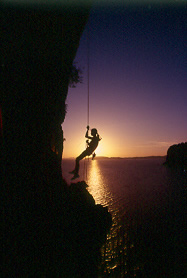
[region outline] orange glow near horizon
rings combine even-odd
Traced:
[[[97,109],[96,113],[92,113],[92,116],[94,124],[90,124],[90,128],[97,128],[99,134],[102,139],[99,144],[95,152],[97,156],[116,157],[135,157],[158,156],[165,156],[169,147],[174,144],[185,141],[182,134],[177,135],[177,133],[173,134],[173,128],[168,129],[157,120],[157,114],[152,119],[151,117],[147,118],[142,114],[137,116],[135,115],[126,117],[124,121],[114,117],[111,113],[107,113],[103,110]],[[69,97],[72,101],[69,102],[69,109],[65,121],[62,126],[66,140],[64,143],[64,147],[63,158],[74,158],[80,155],[86,149],[86,140],[85,136],[86,130],[85,118],[86,112],[86,107],[78,103],[73,104],[73,94],[70,90]],[[121,111],[120,117],[124,117]],[[77,107],[77,111],[72,108]],[[144,117],[146,121],[143,121]],[[78,108],[83,107],[79,110]],[[115,115],[117,115],[116,111]]]
[[[98,146],[96,150],[95,149],[96,156],[117,157],[133,157],[156,156],[162,156],[166,155],[168,150],[169,146],[176,143],[171,141],[167,142],[158,142],[160,141],[151,142],[145,141],[139,142],[135,140],[133,141],[124,140],[123,136],[119,137],[113,138],[104,138],[100,141]],[[85,140],[81,134],[77,135],[78,139],[79,140],[75,140],[75,138],[71,138],[71,140],[66,139],[64,143],[64,149],[63,158],[74,158],[81,154],[86,148]]]

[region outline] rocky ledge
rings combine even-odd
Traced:
[[[63,258],[64,262],[64,277],[97,277],[97,273],[100,262],[100,250],[106,239],[107,233],[111,227],[112,221],[111,215],[108,211],[107,208],[100,205],[96,205],[92,196],[86,189],[88,185],[84,181],[76,183],[72,183],[67,189],[66,194],[66,199],[64,204],[66,207],[63,214],[63,224],[64,246]]]

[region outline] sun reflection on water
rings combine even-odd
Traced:
[[[88,172],[87,177],[87,182],[89,186],[88,189],[89,193],[92,195],[95,200],[96,204],[100,204],[104,206],[108,206],[110,202],[111,199],[113,199],[113,197],[111,193],[109,191],[104,181],[104,176],[103,178],[102,173],[98,165],[98,161],[96,160],[92,160],[89,164]]]
[[[113,277],[135,277],[137,272],[136,268],[136,264],[132,265],[130,262],[134,256],[134,246],[129,237],[128,230],[128,222],[127,224],[124,217],[122,221],[119,211],[118,205],[114,199],[114,197],[110,191],[110,187],[108,186],[106,177],[102,173],[102,168],[99,167],[99,161],[93,160],[88,162],[87,173],[87,178],[88,190],[95,200],[96,204],[100,204],[108,207],[108,211],[112,214],[112,226],[107,236],[107,239],[101,250],[102,263],[100,269],[100,278],[109,275],[118,275]]]

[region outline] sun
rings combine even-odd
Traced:
[[[110,148],[107,147],[107,143],[103,141],[100,141],[98,146],[95,151],[96,155],[99,156],[107,156],[108,155],[108,151],[106,151]]]
[[[96,155],[99,156],[103,155],[103,148],[101,144],[102,143],[100,143],[95,151]]]

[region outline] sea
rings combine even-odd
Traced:
[[[112,216],[112,226],[107,236],[106,242],[103,246],[101,252],[101,264],[98,277],[141,277],[170,278],[187,277],[185,271],[185,224],[186,202],[186,172],[179,170],[174,171],[163,165],[166,157],[132,158],[98,158],[93,160],[86,158],[80,162],[80,178],[74,181],[85,180],[88,185],[87,189],[94,199],[96,204],[100,204],[108,209]],[[70,185],[72,175],[68,173],[73,170],[75,161],[72,159],[62,159],[62,172],[65,179]]]

